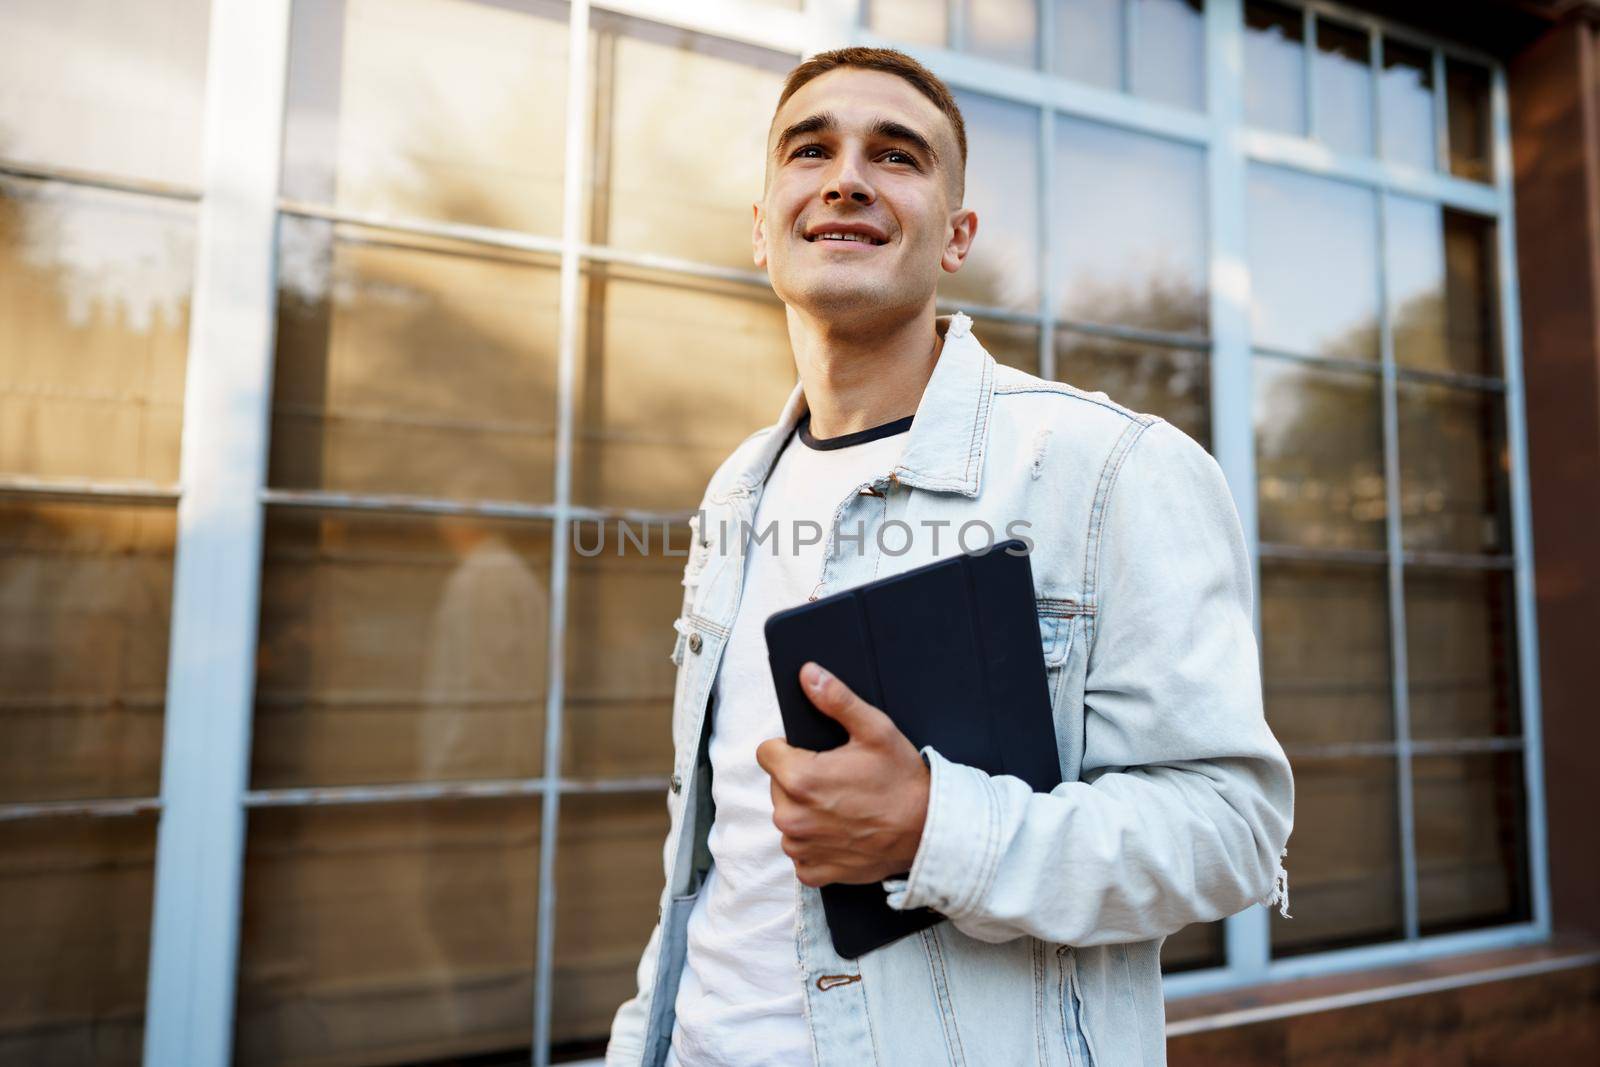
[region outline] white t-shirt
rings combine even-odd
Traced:
[[[892,470],[904,447],[912,420],[910,416],[869,429],[820,441],[809,434],[809,419],[803,421],[774,464],[751,524],[758,535],[775,522],[774,534],[748,546],[741,602],[717,677],[710,746],[715,814],[708,841],[714,862],[687,922],[686,958],[675,1003],[676,1018],[666,1067],[792,1067],[813,1065],[796,944],[796,909],[800,884],[774,824],[769,777],[754,759],[758,744],[784,734],[767,658],[763,626],[771,613],[807,602],[821,577],[824,549],[836,509],[849,493]],[[847,540],[840,551],[854,551]]]

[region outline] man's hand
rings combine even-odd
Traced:
[[[799,881],[814,888],[833,883],[869,884],[909,870],[920,843],[929,798],[930,774],[918,751],[884,712],[861,699],[841,681],[813,662],[807,662],[800,671],[802,689],[817,708],[843,725],[849,736],[846,744],[822,753],[795,748],[782,737],[766,739],[756,749],[757,763],[770,775],[775,825],[782,833],[782,850],[793,860]]]

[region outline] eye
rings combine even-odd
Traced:
[[[905,162],[913,166],[917,165],[916,159],[906,152],[901,150],[893,150],[884,158],[889,159],[893,157],[899,157]]]
[[[791,158],[801,158],[803,153],[814,150],[819,152],[823,150],[820,145],[810,144],[797,149],[793,154]],[[813,157],[805,157],[808,158],[815,158]]]

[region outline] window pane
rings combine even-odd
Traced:
[[[1246,0],[1244,7],[1245,121],[1251,125],[1294,135],[1302,135],[1306,132],[1305,61],[1303,15],[1300,9],[1259,0]]]
[[[1035,375],[1039,374],[1039,329],[1036,325],[1016,323],[975,317],[972,332],[982,345],[998,362]]]
[[[1433,171],[1436,164],[1432,54],[1428,51],[1385,38],[1382,42],[1383,68],[1380,79],[1380,123],[1382,131],[1382,156],[1387,161]]]
[[[156,815],[0,821],[0,938],[7,964],[0,979],[0,1062],[19,1065],[78,1064],[137,1067],[141,1062],[154,876]]]
[[[0,678],[6,680],[0,702],[0,802],[30,802],[102,797],[151,797],[159,793],[176,513],[171,508],[45,503],[0,500]]]
[[[1038,0],[962,0],[964,7],[965,51],[993,60],[1030,68],[1038,67]]]
[[[691,535],[687,524],[612,519],[574,524],[574,551],[569,557],[568,614],[565,637],[566,661],[563,776],[581,779],[668,775],[673,762],[671,727],[676,669],[670,657],[677,636],[673,626],[684,601],[682,581]]]
[[[1205,91],[1203,0],[1133,0],[1135,21],[1132,84],[1134,93],[1153,100],[1196,110],[1204,109]]]
[[[4,34],[0,34],[0,159],[193,186],[199,183],[210,0],[147,0],[137,5],[111,0],[7,0]]]
[[[1396,363],[1425,370],[1491,376],[1499,374],[1498,289],[1493,221],[1444,208],[1435,203],[1397,196],[1389,199],[1387,225],[1389,298],[1393,316]]]
[[[657,907],[663,886],[662,845],[668,830],[668,814],[661,794],[636,795],[570,795],[562,798],[557,868],[557,907],[552,986],[552,1043],[558,1045],[605,1041],[617,1006],[636,993],[636,968],[657,917]]]
[[[1509,455],[1505,439],[1504,414],[1505,398],[1501,394],[1439,385],[1401,382],[1398,387],[1400,478],[1403,544],[1409,550],[1433,550],[1469,553],[1504,553],[1510,551]]]
[[[876,32],[901,43],[910,44],[922,44],[945,47],[948,39],[947,0],[863,0],[863,22]]]
[[[964,205],[978,212],[979,228],[969,256],[957,273],[939,275],[939,299],[962,306],[964,302],[1033,312],[1038,306],[1039,206],[1039,110],[965,92],[956,94],[968,130],[969,150]]]
[[[1114,401],[1131,409],[1161,416],[1209,449],[1210,438],[1210,366],[1206,352],[1174,347],[1142,344],[1066,330],[1057,331],[1056,364],[1057,377],[1083,390],[1104,392]]]
[[[1488,70],[1475,64],[1446,58],[1446,79],[1450,170],[1455,176],[1485,182],[1491,182],[1490,75]]]
[[[410,238],[360,228],[285,217],[280,224],[279,305],[269,484],[282,488],[544,502],[553,498],[559,274],[552,260],[504,250]]]
[[[1370,189],[1268,167],[1251,167],[1248,192],[1253,342],[1258,346],[1301,354],[1376,361],[1379,357],[1378,314],[1377,203]]]
[[[1295,784],[1295,820],[1290,861],[1293,873],[1293,918],[1285,919],[1274,909],[1270,910],[1272,956],[1281,957],[1399,939],[1403,934],[1397,778],[1397,766],[1393,758],[1300,759],[1292,759]]]
[[[1055,5],[1055,39],[1052,58],[1053,73],[1105,89],[1120,90],[1122,82],[1123,46],[1122,0],[1052,0]]]
[[[561,232],[567,34],[564,4],[541,0],[336,0],[294,4],[282,181],[284,196],[360,211],[554,234]]]
[[[1404,580],[1407,644],[1411,736],[1421,739],[1449,739],[1515,736],[1521,733],[1512,575],[1504,571],[1452,571],[1407,567]]]
[[[587,269],[586,330],[576,391],[576,442],[573,478],[573,497],[577,504],[689,512],[699,504],[713,471],[747,435],[775,421],[796,381],[784,309],[769,289],[642,273],[596,264]]]
[[[1191,924],[1166,939],[1161,948],[1161,968],[1164,975],[1225,965],[1225,924],[1221,921],[1206,923]]]
[[[593,244],[668,255],[753,272],[752,204],[762,197],[768,128],[785,74],[796,62],[792,57],[640,21],[598,15],[594,18],[596,139],[592,163],[589,238]],[[715,136],[696,136],[690,131],[715,131]]]
[[[1373,153],[1372,104],[1372,87],[1369,38],[1366,31],[1319,19],[1316,25],[1317,51],[1314,64],[1318,138],[1338,152],[1366,155]]]
[[[1057,120],[1055,203],[1051,236],[1060,280],[1055,313],[1062,318],[1201,335],[1208,329],[1208,299],[1204,153],[1198,148],[1063,116]]]
[[[194,253],[194,213],[191,205],[50,183],[0,179],[0,472],[52,478],[177,481]]]
[[[1521,752],[1416,758],[1413,763],[1420,931],[1424,936],[1468,928],[1527,920],[1530,916],[1522,762]]]
[[[1379,378],[1375,375],[1327,371],[1284,360],[1258,357],[1254,360],[1256,449],[1259,487],[1259,528],[1261,541],[1314,548],[1382,550],[1385,545],[1385,503]]]
[[[549,536],[547,525],[448,517],[412,517],[270,510],[265,529],[257,700],[252,751],[252,784],[257,788],[542,776],[547,664]]]
[[[1332,745],[1394,740],[1387,571],[1383,567],[1269,559],[1261,562],[1260,596],[1263,686],[1267,717],[1277,738],[1293,754]]]
[[[530,1043],[538,888],[539,802],[535,797],[314,808],[269,808],[250,811],[246,848],[234,1062],[240,1065],[397,1064],[527,1050]]]

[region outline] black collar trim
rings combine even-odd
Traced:
[[[810,433],[810,413],[806,412],[798,425],[798,435],[805,445],[814,450],[832,450],[864,443],[901,433],[911,429],[915,415],[909,415],[891,422],[846,434],[828,438],[817,438]]]

